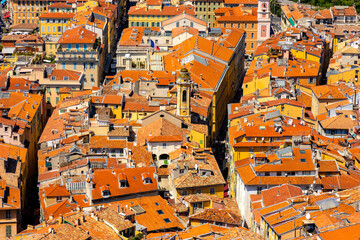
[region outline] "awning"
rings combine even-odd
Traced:
[[[14,47],[5,47],[2,49],[2,53],[5,54],[13,54],[16,48]]]

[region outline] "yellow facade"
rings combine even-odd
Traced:
[[[255,93],[257,89],[261,90],[269,87],[270,83],[270,76],[267,76],[263,78],[259,78],[256,76],[255,76],[252,81],[244,83],[243,86],[243,95],[245,96],[249,94]]]
[[[109,105],[109,106],[111,110],[111,117],[113,117],[117,119],[122,119],[122,109],[121,105]]]
[[[339,73],[335,74],[330,74],[327,79],[327,84],[331,84],[335,83],[339,81],[348,82],[346,83],[350,82],[354,83],[356,85],[360,85],[359,77],[360,67],[356,67],[358,68],[349,69]]]
[[[318,62],[320,62],[321,56],[317,56],[310,54],[305,51],[295,50],[297,49],[291,49],[291,52],[293,56],[297,59],[301,59],[313,61]]]
[[[209,126],[211,130],[211,140],[217,135],[223,120],[224,120],[227,113],[227,105],[232,99],[235,94],[235,89],[233,88],[234,84],[235,74],[234,70],[235,66],[234,60],[229,67],[224,78],[223,79],[217,91],[213,94],[212,106],[211,117],[212,115],[211,124],[209,120]]]
[[[49,16],[53,13],[49,13],[50,14],[45,14],[42,16],[40,16],[39,27],[39,31],[41,36],[44,37],[48,35],[54,37],[58,37],[62,36],[66,29],[71,19],[72,18],[68,18],[71,16],[70,13],[54,13],[52,14],[56,14],[56,17],[51,18],[53,17]],[[62,16],[60,18],[60,15],[64,15]]]
[[[211,195],[214,196],[221,198],[224,198],[224,185],[217,185],[215,186],[206,186],[202,187],[200,186],[195,188],[177,189],[177,197],[181,198],[180,197],[184,195],[182,195],[183,191],[187,191],[188,196],[189,195],[196,194],[196,190],[201,190],[201,193],[205,194],[210,195],[210,189],[214,187],[215,193]]]
[[[126,118],[130,120],[128,121],[133,121],[140,120],[147,116],[148,115],[152,114],[153,112],[138,111],[136,110],[130,111],[128,110],[123,112],[123,118]]]
[[[84,11],[88,10],[90,7],[90,9],[98,6],[98,2],[96,1],[89,1],[85,2],[85,3],[81,5],[76,7],[76,10],[77,12]]]
[[[46,41],[45,44],[45,51],[47,56],[54,56],[56,55],[57,47],[57,41]]]
[[[162,21],[166,20],[170,17],[172,17],[173,16],[163,15],[129,15],[129,20],[128,18],[129,23],[129,27],[140,27],[138,26],[147,27],[158,27]]]
[[[208,146],[208,139],[206,134],[202,133],[199,132],[194,130],[195,129],[191,129],[190,134],[190,139],[195,142],[198,143],[200,148],[207,148]]]
[[[205,201],[200,203],[202,203],[202,208],[205,209],[209,208],[213,208],[213,206],[212,201]],[[189,215],[191,215],[195,213],[194,208],[194,203],[191,203],[189,206]]]

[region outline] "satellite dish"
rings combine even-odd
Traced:
[[[309,213],[305,213],[307,214],[305,216],[307,220],[310,220],[311,217]]]

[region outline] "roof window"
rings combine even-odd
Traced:
[[[165,213],[161,210],[157,210],[157,212],[160,216],[161,215]]]
[[[166,219],[163,219],[165,223],[170,223],[172,221],[168,218],[164,218]]]

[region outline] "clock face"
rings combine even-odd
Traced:
[[[262,5],[263,8],[266,8],[267,6],[266,2],[265,4],[264,2]]]

